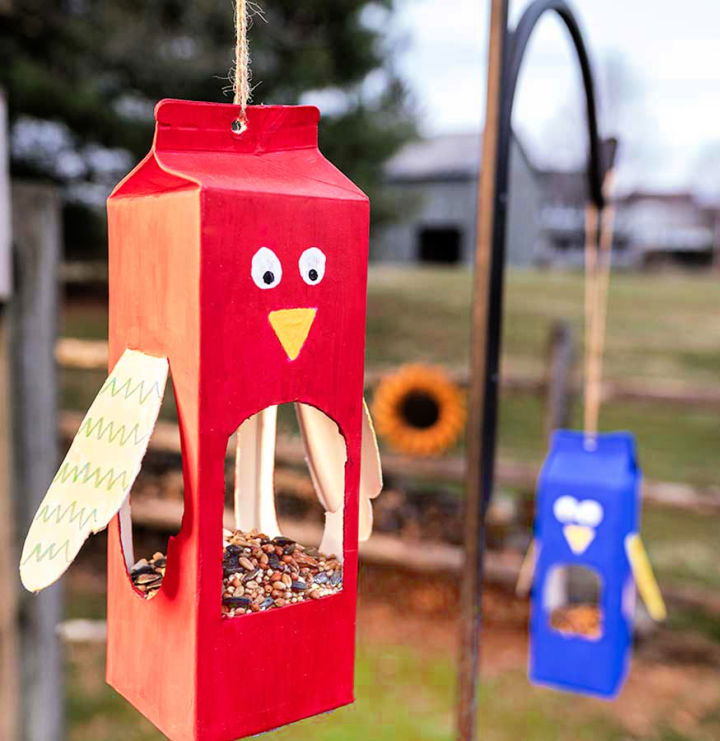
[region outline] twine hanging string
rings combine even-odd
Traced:
[[[587,449],[594,449],[598,432],[599,413],[602,395],[602,365],[606,333],[607,311],[607,298],[611,265],[612,247],[615,218],[615,209],[611,199],[614,175],[614,169],[607,172],[603,185],[606,207],[599,213],[595,204],[590,203],[586,208],[585,231],[585,371],[584,428]]]
[[[597,416],[594,423],[590,423],[593,416],[590,412],[590,397],[595,395],[591,392],[591,376],[590,367],[591,343],[590,339],[594,326],[594,307],[596,303],[595,290],[597,286],[597,248],[599,213],[597,206],[592,201],[587,204],[585,214],[585,241],[584,254],[585,270],[584,293],[584,429],[587,441],[597,430]]]
[[[235,0],[235,28],[236,34],[234,70],[233,83],[234,103],[240,106],[240,113],[238,118],[236,131],[241,132],[247,127],[246,109],[250,98],[250,71],[248,29],[248,13],[249,9],[247,0]]]

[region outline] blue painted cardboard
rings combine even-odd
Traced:
[[[595,450],[586,450],[583,432],[560,430],[553,435],[550,451],[539,477],[535,531],[537,558],[532,596],[529,676],[533,682],[575,692],[610,698],[617,696],[629,668],[635,599],[635,584],[625,545],[626,536],[638,531],[640,472],[637,465],[635,440],[629,432],[599,434]],[[600,579],[599,605],[602,611],[602,634],[595,639],[573,634],[562,633],[551,626],[547,586],[554,569],[562,566],[582,566],[594,571]]]

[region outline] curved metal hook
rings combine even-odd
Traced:
[[[588,133],[588,161],[587,168],[589,196],[600,210],[605,206],[602,185],[606,169],[611,163],[603,161],[603,150],[598,131],[595,83],[589,56],[578,21],[569,5],[563,0],[535,0],[524,11],[509,39],[509,47],[504,84],[503,113],[502,125],[509,126],[519,74],[529,41],[539,20],[548,11],[554,11],[563,22],[570,36],[581,71],[585,96]]]

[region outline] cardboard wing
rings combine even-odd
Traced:
[[[126,350],[95,398],[41,504],[28,532],[21,557],[20,572],[23,585],[30,591],[37,591],[50,585],[61,576],[75,557],[89,535],[103,530],[125,501],[138,473],[159,413],[168,375],[168,360],[131,350]]]
[[[235,462],[236,479],[235,496],[236,527],[242,530],[257,529],[274,537],[280,534],[274,502],[273,476],[277,421],[277,407],[273,406],[251,417],[242,424],[238,431]],[[295,408],[306,452],[308,466],[317,496],[326,512],[325,544],[331,553],[340,554],[342,550],[343,507],[345,483],[346,448],[344,440],[335,423],[318,409],[308,404],[296,403]],[[367,540],[372,532],[372,500],[380,494],[383,485],[379,452],[376,438],[367,406],[363,404],[359,525],[359,541]]]
[[[273,538],[280,534],[275,505],[273,475],[274,471],[277,421],[277,406],[271,406],[247,419],[237,431],[235,462],[235,489],[234,493],[235,513],[235,528],[246,531],[257,529]]]
[[[371,501],[381,493],[383,485],[381,462],[377,439],[369,410],[364,399],[363,401],[363,412],[361,454],[360,502],[359,521],[359,538],[361,542],[366,541],[371,535],[373,524],[373,513]]]
[[[345,452],[344,441],[335,423],[312,406],[300,403],[295,405],[306,452],[308,465],[317,495],[326,511],[326,527],[321,550],[330,553],[340,552],[342,542]],[[361,542],[367,540],[372,532],[373,517],[371,500],[378,496],[383,486],[380,458],[376,437],[367,405],[363,402],[362,438],[361,445],[361,472],[359,492],[359,512],[358,537]]]
[[[667,610],[646,551],[638,533],[632,533],[626,537],[625,546],[638,590],[652,619],[659,623],[667,618]]]

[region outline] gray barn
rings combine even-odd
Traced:
[[[386,262],[463,264],[473,261],[477,186],[480,157],[481,134],[474,133],[439,136],[410,143],[387,163],[385,186],[388,196],[396,206],[398,217],[393,223],[376,229],[372,240],[371,255],[374,260]],[[538,175],[515,138],[512,145],[510,203],[507,246],[509,263],[516,266],[531,265],[535,260],[535,252],[540,242],[539,224],[540,198]]]

